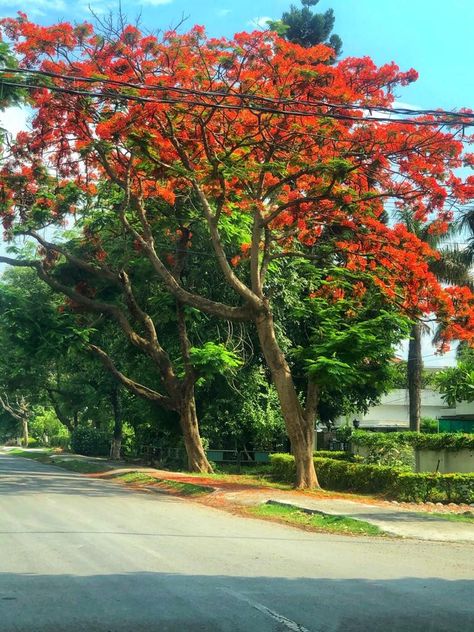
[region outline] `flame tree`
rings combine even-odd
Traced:
[[[309,372],[304,397],[298,394],[287,351],[282,345],[273,311],[272,279],[288,265],[301,260],[314,267],[322,281],[313,296],[335,300],[363,295],[369,285],[375,286],[400,313],[415,319],[434,312],[443,324],[445,338],[473,339],[473,296],[466,287],[442,287],[428,266],[438,253],[400,224],[391,223],[387,211],[392,204],[442,234],[452,220],[455,209],[474,197],[474,178],[460,179],[455,170],[472,157],[464,155],[464,127],[473,121],[470,111],[453,114],[431,111],[414,115],[393,111],[394,90],[416,79],[416,71],[401,72],[394,63],[378,67],[367,57],[333,62],[334,50],[321,44],[306,49],[268,33],[239,33],[232,40],[207,38],[201,26],[185,34],[144,35],[134,26],[109,27],[98,33],[90,24],[39,26],[22,15],[2,22],[3,35],[13,43],[19,72],[3,72],[3,84],[27,90],[34,113],[31,132],[19,134],[2,169],[2,219],[7,234],[29,234],[42,243],[43,262],[8,262],[35,265],[42,278],[84,305],[88,301],[69,288],[58,286],[51,272],[56,257],[73,258],[58,245],[41,239],[36,228],[61,224],[72,214],[84,215],[91,206],[100,207],[101,183],[107,182],[114,200],[111,208],[122,228],[181,310],[186,306],[218,319],[253,323],[275,386],[296,462],[298,487],[313,487],[318,484],[312,458],[314,420],[320,385]],[[130,314],[141,327],[139,335],[107,304],[87,306],[105,311],[120,323],[133,343],[152,354],[163,370],[171,370],[158,348],[155,326],[137,303],[126,270],[113,271],[114,263],[101,248],[100,221],[93,231],[95,250],[87,261],[76,259],[74,264],[121,285]],[[179,242],[179,254],[193,256],[192,231],[198,231],[215,263],[215,273],[229,290],[224,302],[179,274],[179,259],[165,254]],[[323,273],[333,267],[360,274],[360,280],[338,289]]]

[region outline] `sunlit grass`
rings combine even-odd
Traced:
[[[454,522],[458,522],[469,523],[474,524],[474,512],[468,512],[462,513],[430,513],[427,515],[442,519]]]
[[[344,516],[340,516],[326,515],[314,513],[307,513],[295,507],[286,507],[282,505],[272,504],[261,504],[260,506],[248,508],[248,512],[260,518],[278,520],[296,526],[304,527],[306,529],[322,532],[356,535],[380,536],[385,534],[380,528],[367,522]]]
[[[160,488],[166,491],[176,492],[184,496],[196,496],[210,493],[215,490],[212,487],[174,480],[162,479],[151,476],[145,472],[136,471],[119,474],[114,478],[121,480],[127,484],[148,485],[152,485]]]

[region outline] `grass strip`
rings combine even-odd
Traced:
[[[50,460],[51,464],[67,470],[79,473],[94,473],[105,472],[113,469],[112,467],[101,463],[96,463],[78,459],[61,459],[55,458]]]
[[[428,513],[427,515],[431,517],[435,517],[449,521],[456,522],[469,523],[474,524],[474,512],[468,511],[462,513]]]
[[[19,448],[15,448],[7,451],[6,454],[7,454],[39,461],[42,462],[47,463],[51,462],[50,456],[53,452],[53,449],[47,448],[43,450],[34,452],[26,450]]]
[[[39,451],[32,452],[18,448],[9,451],[8,453],[19,457],[31,459],[45,464],[52,465],[71,471],[79,473],[95,473],[107,471],[113,468],[109,466],[98,462],[93,462],[81,459],[72,459],[68,458],[54,457],[54,450],[49,448]]]
[[[197,496],[210,493],[214,491],[213,487],[201,485],[197,485],[192,483],[176,481],[177,480],[155,479],[160,483],[184,496]]]
[[[119,479],[128,484],[147,485],[153,485],[168,491],[172,491],[184,496],[196,496],[213,492],[214,488],[207,486],[173,480],[156,478],[144,472],[136,471],[119,474],[113,478]]]
[[[157,479],[149,475],[144,472],[136,471],[118,474],[112,477],[115,479],[118,479],[128,484],[148,484],[155,483]]]
[[[311,514],[303,511],[295,507],[285,507],[280,505],[266,504],[262,504],[256,507],[249,508],[250,513],[258,517],[271,520],[275,519],[292,525],[319,532],[356,535],[379,536],[385,535],[385,532],[378,527],[367,522],[344,516],[338,516],[318,514]]]

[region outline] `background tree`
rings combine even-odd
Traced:
[[[436,376],[436,382],[442,397],[450,407],[455,407],[457,402],[474,402],[474,349],[464,349],[461,353],[456,367],[450,367],[439,372]]]
[[[116,385],[98,362],[85,351],[80,337],[88,332],[78,328],[76,321],[77,315],[64,310],[62,299],[53,293],[47,285],[40,281],[34,271],[26,269],[13,269],[5,272],[0,283],[0,342],[1,346],[0,375],[5,395],[4,402],[14,399],[28,404],[28,415],[37,439],[42,435],[49,438],[61,430],[61,424],[71,432],[81,423],[88,423],[92,417],[97,427],[107,425],[111,414],[111,393]]]
[[[471,267],[472,263],[468,250],[461,250],[456,246],[450,246],[444,229],[439,230],[439,222],[423,224],[407,217],[407,226],[415,235],[433,248],[435,255],[431,259],[429,265],[430,270],[440,282],[449,285],[466,286],[473,290],[474,284],[474,278]],[[421,414],[421,393],[423,378],[422,336],[429,328],[425,327],[419,314],[414,314],[414,319],[411,329],[409,339],[407,366],[407,381],[409,400],[409,426],[411,431],[420,432]],[[460,234],[456,224],[452,224],[449,233],[449,237],[455,237]],[[435,342],[440,338],[439,333],[435,337]],[[436,314],[430,316],[436,318]]]
[[[310,7],[316,6],[320,0],[301,0],[302,8],[297,8],[292,4],[289,11],[284,12],[281,19],[276,21],[269,21],[269,27],[289,41],[307,48],[321,43],[326,44],[334,49],[336,56],[339,56],[342,51],[342,39],[337,35],[332,33],[335,21],[333,10],[329,9],[323,13],[316,13],[312,11]]]

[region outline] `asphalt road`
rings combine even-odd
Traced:
[[[343,537],[309,533],[276,524],[237,517],[192,502],[156,494],[127,490],[109,482],[90,479],[28,460],[0,454],[0,632],[192,632],[196,631],[321,632],[453,632],[474,630],[474,545]]]

